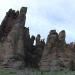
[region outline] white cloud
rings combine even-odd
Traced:
[[[37,32],[41,33],[42,36],[47,36],[49,31],[49,30],[54,29],[56,29],[58,32],[64,29],[65,31],[66,29],[66,36],[67,36],[66,38],[67,42],[73,41],[75,40],[75,36],[73,32],[75,32],[75,24],[74,26],[75,22],[75,17],[74,19],[75,15],[74,16],[75,12],[75,9],[74,11],[75,7],[75,1],[73,0],[65,0],[67,1],[63,0],[44,0],[46,1],[42,0],[41,1],[39,0],[35,0],[35,2],[33,2],[34,0],[31,2],[31,8],[29,9],[30,11],[29,10],[30,14],[29,12],[30,17],[26,17],[28,18],[27,23],[28,27],[29,26],[31,25],[32,29],[31,27],[31,31],[35,31],[32,33],[36,32],[39,33]],[[37,5],[36,3],[37,1]]]

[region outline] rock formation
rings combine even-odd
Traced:
[[[35,36],[32,36],[30,39],[29,28],[26,28],[25,25],[26,15],[27,9],[26,7],[22,7],[19,13],[19,11],[15,12],[17,11],[11,9],[7,12],[5,17],[1,24],[0,35],[1,33],[0,39],[3,44],[3,49],[4,53],[3,51],[3,57],[1,54],[3,62],[2,64],[7,66],[10,67],[19,67],[23,65],[25,68],[25,66],[28,67],[38,67],[38,64],[41,58],[43,49],[44,48],[44,44],[45,44],[44,40],[41,40],[39,36],[41,35],[37,35],[36,40],[35,39]],[[36,45],[34,45],[34,39],[36,42]]]
[[[25,61],[27,66],[29,67],[38,68],[39,67],[38,64],[40,62],[42,54],[44,47],[45,43],[43,39],[42,41],[41,38],[39,34],[38,34],[36,38],[36,40],[34,36],[31,37],[29,43],[26,48],[27,48],[26,51],[26,55],[25,53],[26,56]],[[34,44],[34,39],[36,42],[35,46]],[[29,59],[30,59],[30,60],[29,61]]]
[[[67,46],[66,42],[65,41],[65,37],[66,35],[64,30],[63,29],[60,33],[59,31],[59,36],[58,34],[55,30],[51,30],[48,36],[46,45],[45,46],[43,54],[41,60],[39,64],[40,68],[40,70],[47,71],[53,70],[57,70],[70,69],[70,65],[69,67],[71,61],[75,58],[74,56],[74,52],[73,54],[71,47]],[[74,47],[73,49],[75,49]]]
[[[51,59],[56,59],[56,48],[58,44],[58,34],[57,34],[56,30],[51,30],[48,36],[48,35],[47,42],[45,46],[44,51],[40,62],[40,68],[41,70],[49,70],[50,69],[50,61]],[[53,58],[51,54],[55,54],[53,55]],[[55,51],[54,50],[55,50]],[[54,51],[54,52],[53,52]],[[54,53],[55,52],[55,53]]]
[[[16,11],[15,10],[9,9],[9,10],[6,14],[6,15],[1,24],[0,29],[0,40],[4,40],[5,36],[6,38],[7,36],[11,30],[15,23],[18,17],[19,13],[19,11],[14,12]]]
[[[27,67],[28,68],[39,68],[39,69],[44,71],[57,70],[65,70],[63,69],[75,70],[75,43],[66,44],[65,37],[66,39],[66,35],[65,30],[62,30],[59,34],[55,31],[57,30],[52,30],[50,31],[48,37],[47,36],[47,40],[46,44],[44,39],[41,39],[41,35],[39,34],[36,36],[32,35],[30,38],[29,27],[28,29],[25,25],[26,17],[27,7],[22,7],[20,11],[17,11],[10,9],[9,10],[6,14],[6,15],[1,24],[0,29],[0,66],[2,66],[14,68],[21,68],[19,69]],[[34,45],[34,41],[36,42]]]
[[[13,58],[15,55],[19,55],[21,57],[25,56],[24,55],[24,39],[23,41],[24,28],[26,17],[27,8],[23,7],[22,7],[18,16],[14,24],[14,25],[11,30],[7,36],[5,41],[4,42],[4,48],[5,52],[4,61],[5,64],[9,63],[11,61],[11,59],[15,59]],[[16,58],[19,59],[18,62],[20,60],[25,61],[21,59],[24,59],[22,58]],[[10,65],[11,64],[9,64],[9,65]]]

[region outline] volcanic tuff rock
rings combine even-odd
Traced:
[[[4,63],[7,64],[10,60],[11,62],[11,60],[14,56],[16,54],[22,57],[24,56],[24,42],[23,44],[24,41],[23,40],[24,28],[26,18],[25,14],[26,15],[27,8],[22,7],[19,14],[17,19],[16,20],[14,25],[11,30],[7,36],[5,41],[4,42],[4,48],[5,52]],[[18,61],[20,60],[24,61],[22,59],[24,58],[19,58],[21,59],[17,58],[20,59]],[[10,65],[10,64],[9,63],[9,65]]]
[[[71,65],[70,67],[71,63],[71,61],[75,62],[73,59],[75,59],[74,53],[75,54],[72,50],[71,48],[72,48],[72,47],[70,47],[69,48],[70,44],[67,45],[65,41],[65,37],[66,35],[64,30],[63,29],[60,33],[59,31],[59,35],[56,31],[57,30],[51,30],[48,36],[46,45],[45,45],[43,53],[41,60],[39,64],[40,68],[40,70],[46,71],[55,70],[59,70],[70,69]],[[74,51],[75,48],[73,47],[73,49]],[[74,69],[75,69],[75,68],[73,65]]]
[[[20,11],[16,11],[11,9],[10,8],[8,12],[7,12],[5,17],[1,24],[0,29],[0,41],[3,47],[0,48],[1,50],[0,55],[1,53],[0,58],[1,58],[0,60],[2,61],[2,65],[4,65],[8,67],[14,67],[12,68],[23,67],[21,66],[26,67],[24,66],[29,67],[38,67],[38,62],[40,61],[41,57],[45,42],[43,40],[39,39],[39,42],[36,38],[36,40],[35,40],[35,38],[35,36],[30,37],[29,30],[29,28],[26,28],[25,25],[26,17],[27,7],[22,7]],[[36,41],[36,46],[35,44],[34,46],[34,39],[35,41]],[[38,46],[37,44],[37,40],[38,42]]]
[[[18,17],[19,13],[19,11],[14,11],[16,10],[9,9],[9,10],[6,14],[6,15],[3,20],[0,27],[0,40],[2,40],[8,35],[15,23]]]
[[[25,26],[26,18],[27,7],[23,7],[19,10],[21,11],[17,11],[10,9],[9,10],[6,14],[6,15],[1,24],[0,29],[0,66],[2,66],[14,68],[21,68],[19,69],[27,67],[30,68],[40,68],[38,69],[47,71],[52,70],[62,70],[64,69],[75,70],[75,43],[66,44],[65,38],[66,36],[65,30],[62,30],[59,34],[55,31],[57,30],[52,30],[50,31],[48,36],[47,38],[47,42],[45,43],[44,39],[41,39],[41,35],[39,34],[35,37],[33,34],[30,38],[29,30],[30,29]],[[34,45],[34,41],[36,42]]]

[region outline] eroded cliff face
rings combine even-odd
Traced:
[[[39,34],[37,34],[36,38],[33,34],[30,38],[29,27],[28,29],[25,25],[26,19],[27,7],[23,7],[19,10],[21,11],[17,11],[10,9],[9,10],[6,14],[6,15],[1,24],[0,29],[0,65],[2,66],[14,68],[26,68],[24,67],[33,68],[40,68],[38,69],[46,71],[55,70],[59,70],[68,69],[75,70],[75,64],[74,66],[75,60],[74,62],[75,56],[75,45],[74,43],[66,44],[65,38],[66,36],[65,30],[60,31],[62,32],[57,33],[56,30],[51,30],[48,35],[46,44],[44,40],[45,39],[41,39],[41,35]],[[34,41],[36,42],[34,46]]]
[[[29,30],[29,28],[25,27],[26,16],[27,8],[28,7],[23,7],[19,10],[21,11],[17,11],[10,9],[9,10],[6,14],[5,18],[4,19],[1,24],[0,29],[0,40],[3,46],[3,47],[0,48],[1,49],[0,56],[2,62],[1,64],[5,66],[14,68],[21,67],[36,67],[34,68],[38,67],[38,62],[40,61],[42,54],[42,53],[44,46],[45,43],[44,40],[40,40],[42,39],[38,37],[38,34],[36,38],[35,36],[30,37]],[[36,45],[34,45],[34,40],[36,41]]]
[[[3,45],[4,45],[4,50],[5,50],[5,56],[4,56],[4,64],[7,64],[9,66],[10,64],[12,67],[14,66],[15,67],[15,61],[16,63],[19,63],[19,64],[16,64],[16,66],[18,65],[19,66],[22,65],[24,60],[23,60],[23,57],[24,57],[24,40],[23,40],[23,34],[24,34],[24,25],[25,25],[25,20],[26,20],[26,12],[27,12],[27,8],[26,7],[22,7],[15,21],[14,26],[13,27],[11,26],[12,27],[9,33],[8,33],[8,35],[7,35]],[[17,57],[16,60],[15,60],[15,55],[17,55]],[[21,58],[19,58],[19,55]],[[9,21],[8,23],[10,23]],[[13,60],[14,60],[14,63]],[[7,30],[7,29],[5,28]],[[17,59],[19,59],[17,60]],[[10,62],[12,62],[10,63]],[[21,64],[19,65],[19,64]],[[11,11],[12,12],[12,11]]]
[[[6,14],[6,15],[3,20],[0,27],[0,40],[4,40],[5,36],[6,38],[7,36],[11,30],[15,23],[18,17],[19,13],[19,11],[14,11],[16,10],[9,9],[9,10]]]
[[[74,55],[75,53],[72,51],[75,50],[74,46],[73,45],[75,44],[72,44],[73,48],[70,46],[70,44],[67,45],[65,40],[66,34],[64,30],[63,29],[60,33],[59,31],[59,35],[56,31],[57,30],[51,30],[48,36],[46,45],[45,46],[41,60],[39,64],[40,68],[40,70],[47,71],[54,70],[58,70],[71,69],[71,65],[72,61],[74,65],[75,62],[74,59],[75,57]],[[75,67],[74,68],[75,70]]]

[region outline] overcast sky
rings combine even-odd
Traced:
[[[50,30],[55,29],[58,31],[56,32],[60,32],[61,30],[65,30],[66,32],[66,41],[69,42],[73,42],[71,41],[75,42],[75,0],[0,0],[0,24],[3,19],[7,11],[11,8],[17,10],[19,10],[22,6],[26,6],[28,7],[27,16],[26,22],[26,26],[29,27],[31,36],[33,33],[35,36],[39,33],[41,34],[42,38],[45,38],[45,40]]]

